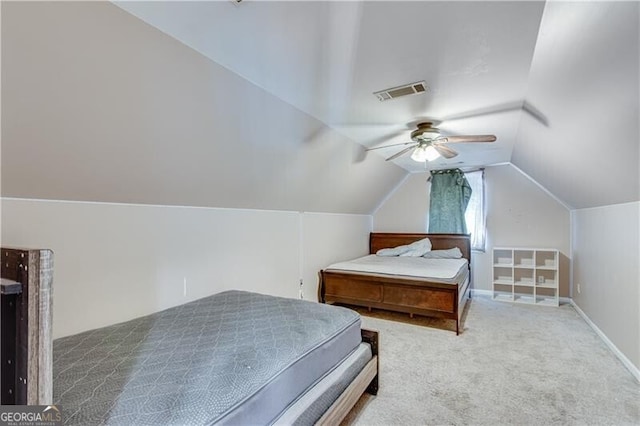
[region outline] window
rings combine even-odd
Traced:
[[[465,214],[465,220],[468,232],[471,234],[471,248],[474,250],[485,251],[486,232],[485,223],[484,174],[484,170],[478,170],[480,171],[468,172],[464,174],[472,190],[472,192]]]

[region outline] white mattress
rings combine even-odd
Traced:
[[[423,278],[432,278],[444,280],[450,280],[456,277],[459,273],[467,264],[467,259],[430,259],[419,257],[384,257],[373,254],[352,260],[335,263],[327,267],[326,270],[332,270],[356,272],[362,272],[379,274],[405,276]]]

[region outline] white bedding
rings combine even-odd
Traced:
[[[348,261],[335,263],[326,268],[326,270],[333,270],[352,271],[392,275],[398,275],[414,277],[444,279],[452,279],[458,274],[462,267],[467,265],[467,259],[429,259],[421,257],[386,257],[378,256],[374,254]]]

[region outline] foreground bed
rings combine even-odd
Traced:
[[[138,319],[56,340],[54,344],[54,403],[62,405],[66,424],[90,425],[99,424],[307,424],[340,422],[365,390],[375,394],[377,390],[377,333],[360,329],[360,317],[351,310],[309,302],[238,291],[228,291]]]
[[[429,277],[419,277],[411,275],[380,273],[328,268],[320,272],[319,300],[324,303],[335,303],[383,309],[394,311],[455,320],[457,335],[460,330],[460,322],[466,300],[470,290],[470,264],[471,256],[469,235],[449,234],[370,233],[370,254],[374,254],[380,249],[406,245],[427,237],[431,240],[432,250],[444,250],[456,247],[460,249],[463,258],[468,261],[452,279],[444,279]]]

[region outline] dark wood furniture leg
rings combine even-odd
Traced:
[[[17,287],[10,282],[20,283],[20,293],[13,295],[13,301],[2,302],[2,342],[0,359],[14,357],[13,370],[6,373],[13,373],[14,378],[5,375],[4,363],[1,371],[2,393],[2,404],[37,405],[49,405],[53,402],[52,365],[52,343],[51,328],[52,310],[51,288],[53,273],[53,253],[49,250],[36,250],[9,248],[1,248],[1,275],[3,284],[3,291]],[[13,313],[10,309],[15,309],[13,325],[8,317]],[[13,383],[11,390],[5,384],[5,380]],[[14,338],[8,339],[15,330]]]
[[[0,349],[0,405],[12,405],[26,401],[26,386],[18,378],[16,367],[18,357],[23,355],[18,351],[21,346],[18,330],[20,308],[22,304],[22,283],[2,278],[0,285],[0,334],[1,338]]]
[[[370,330],[366,329],[362,329],[361,333],[363,341],[370,344],[373,356],[376,357],[377,355],[377,368],[376,366],[377,373],[376,375],[367,388],[366,392],[373,395],[377,395],[379,384],[379,335],[378,331]]]

